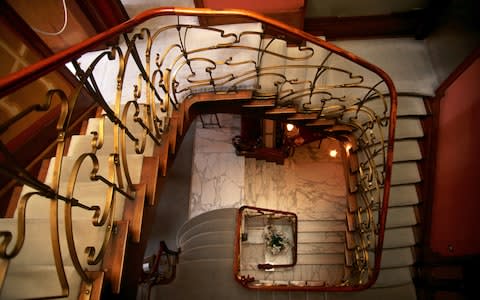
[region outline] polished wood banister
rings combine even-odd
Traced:
[[[392,80],[383,70],[353,54],[303,31],[257,13],[244,10],[217,10],[193,8],[162,7],[146,11],[123,23],[109,29],[85,41],[53,55],[45,59],[0,79],[0,98],[49,73],[69,62],[78,58],[83,54],[94,49],[105,42],[129,30],[142,23],[155,17],[166,15],[189,16],[237,16],[246,17],[276,29],[283,33],[296,37],[322,47],[363,67],[378,75],[387,86],[391,101],[390,110],[386,161],[385,178],[383,199],[379,221],[378,241],[375,253],[375,263],[371,279],[367,284],[360,286],[343,287],[337,290],[349,291],[362,290],[370,287],[375,282],[379,272],[382,252],[390,187],[392,166],[397,107],[397,94]]]

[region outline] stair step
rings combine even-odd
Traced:
[[[318,254],[322,253],[326,254],[343,253],[344,251],[344,243],[328,243],[323,242],[319,243],[306,243],[298,244],[297,248],[297,252],[299,255],[302,254]]]
[[[412,118],[400,117],[402,118],[397,118],[397,122],[395,132],[395,139],[402,139],[421,138],[424,136],[423,129],[420,119],[416,118]],[[382,129],[384,140],[388,140],[388,127],[382,127]]]
[[[394,142],[394,162],[416,161],[422,159],[422,156],[419,144],[417,140],[413,140],[409,139],[410,140],[400,140]],[[382,153],[377,154],[373,160],[377,166],[384,165],[384,158]],[[357,154],[358,161],[361,163],[365,163],[367,161],[367,157],[363,151],[358,151]],[[375,145],[375,149],[377,148]]]
[[[336,221],[332,220],[328,221],[322,220],[298,220],[297,222],[298,232],[309,232],[332,231],[344,231],[346,227],[345,224],[344,220],[340,220]]]
[[[205,221],[201,223],[191,227],[186,231],[184,231],[182,235],[178,236],[177,244],[181,248],[183,248],[183,244],[188,240],[194,236],[200,234],[209,232],[213,232],[230,231],[234,232],[236,223],[236,219],[228,218],[223,219],[216,219]]]
[[[401,267],[397,268],[389,268],[381,269],[378,278],[376,282],[373,286],[375,288],[394,286],[408,284],[412,282],[412,273],[410,267]]]
[[[8,272],[1,291],[1,299],[16,299],[47,298],[62,295],[62,290],[57,275],[56,269],[54,265],[31,264],[25,265],[10,265]],[[73,266],[64,266],[65,272],[68,282],[70,290],[70,296],[63,299],[78,299],[81,285],[81,279]]]
[[[127,155],[128,164],[132,181],[135,184],[140,182],[141,171],[143,164],[143,155]],[[62,158],[62,168],[60,180],[61,183],[66,183],[69,177],[77,158],[69,157],[67,156]],[[92,170],[93,164],[92,160],[90,158],[86,158],[80,169],[76,182],[90,182],[90,174]],[[109,156],[97,156],[99,164],[99,169],[97,174],[109,179],[108,173],[109,169]],[[45,181],[46,184],[51,185],[53,178],[54,165],[56,158],[51,158]],[[125,177],[123,174],[123,181],[125,184]]]
[[[127,249],[127,245],[129,222],[127,221],[118,221],[114,223],[113,231],[110,242],[105,250],[106,254],[103,260],[102,265],[102,269],[105,270],[105,277],[107,282],[109,282],[112,292],[116,294],[120,293],[120,289],[121,283],[123,276],[123,269],[125,262],[125,258]]]
[[[288,117],[287,116],[287,121],[310,121],[317,120],[318,116],[318,114],[314,113],[297,113],[293,115]]]
[[[401,185],[391,186],[390,192],[389,203],[389,208],[395,207],[415,205],[419,203],[418,194],[416,188],[414,184],[410,184],[406,185]],[[348,204],[349,212],[352,213],[358,209],[358,207],[365,207],[365,204],[363,200],[357,198],[357,194],[350,194],[347,200]],[[380,189],[380,198],[383,199],[383,189]]]
[[[187,249],[181,252],[180,257],[179,255],[180,264],[183,264],[185,262],[206,260],[229,259],[233,258],[233,243],[229,243],[227,244],[220,244],[204,246],[196,247]]]
[[[417,164],[416,162],[404,162],[400,163],[394,163],[392,167],[392,185],[398,185],[416,183],[421,181],[421,179]]]
[[[330,283],[334,283],[342,279],[345,271],[343,265],[333,265],[329,264],[323,265],[307,265],[296,265],[291,268],[278,268],[273,272],[263,271],[256,268],[241,271],[241,275],[249,275],[254,277],[258,280],[292,281],[325,281]]]
[[[263,100],[251,100],[247,102],[248,103],[242,105],[242,107],[247,108],[271,108],[275,107],[275,99],[267,99]]]
[[[421,41],[413,41],[409,38],[384,39],[380,38],[379,39],[359,40],[351,40],[335,41],[336,45],[352,52],[368,61],[372,61],[389,75],[395,84],[397,91],[411,92],[428,96],[434,96],[434,90],[438,83],[435,73],[432,68],[431,60],[426,45]],[[369,71],[353,63],[348,62],[346,59],[338,59],[336,55],[329,62],[330,65],[334,65],[339,68],[343,68],[352,72],[356,75],[365,75],[362,85],[371,86],[378,82],[378,77],[372,76]],[[384,92],[384,84],[381,91]]]
[[[397,116],[424,116],[427,114],[423,97],[409,96],[404,96],[402,95],[397,97],[398,101],[397,110]],[[364,105],[370,108],[376,112],[383,112],[385,109],[383,102],[380,98],[376,98],[365,103]],[[387,104],[387,112],[391,111],[390,110],[390,98],[385,96],[385,100]]]
[[[238,208],[225,208],[219,209],[209,211],[196,216],[184,222],[178,231],[177,237],[181,237],[184,233],[193,227],[202,223],[206,221],[218,219],[236,219],[238,212]]]
[[[263,54],[261,61],[260,68],[260,74],[271,74],[269,75],[260,76],[258,82],[260,86],[259,92],[265,91],[276,90],[275,82],[281,80],[285,73],[285,60],[284,56],[288,53],[287,52],[286,42],[282,40],[278,39],[265,38],[261,40],[261,48],[266,48],[266,50]]]
[[[128,119],[125,125],[128,129],[135,137],[140,138],[144,131],[143,127],[139,123],[132,120],[133,119]],[[87,126],[85,131],[86,135],[90,135],[91,132],[99,132],[99,125],[101,121],[101,118],[90,118],[88,121]],[[104,124],[104,136],[112,136],[113,134],[114,123],[107,119],[105,119]],[[121,129],[118,131],[121,132]]]
[[[92,151],[91,143],[93,135],[75,135],[71,137],[69,146],[67,156],[77,157],[84,153],[88,153]],[[113,152],[113,136],[109,135],[110,136],[104,136],[104,142],[102,148],[96,152],[97,156],[107,155]],[[152,156],[155,144],[151,138],[147,136],[146,139],[145,149],[141,154],[145,156]],[[127,138],[127,154],[137,154],[136,152],[134,143]]]
[[[416,186],[412,184],[407,184],[409,185],[404,185],[392,186],[390,190],[389,207],[400,206],[414,205],[420,202],[417,191]],[[381,193],[383,200],[383,189]]]
[[[373,288],[358,292],[352,293],[345,292],[341,293],[315,293],[317,294],[309,293],[309,300],[317,299],[317,298],[310,298],[310,295],[322,295],[322,297],[318,299],[325,300],[354,300],[377,299],[402,300],[416,300],[416,291],[415,287],[412,283],[408,283],[403,285],[379,288]]]
[[[389,208],[388,210],[386,226],[387,228],[391,228],[411,226],[418,224],[416,208],[412,206],[406,206],[404,207],[397,207]],[[377,211],[374,211],[374,218],[375,222],[378,222],[378,215]]]
[[[397,248],[414,246],[416,243],[414,231],[412,227],[403,227],[399,228],[385,229],[383,249]],[[346,232],[346,243],[348,249],[352,249],[359,244],[359,237],[358,233],[352,232]],[[369,241],[371,246],[370,245],[370,249],[374,249],[374,244],[373,237],[370,237]]]
[[[50,236],[50,219],[42,219],[28,218],[25,225],[26,231],[24,244],[21,251],[15,258],[10,261],[10,268],[20,265],[47,265],[54,263],[50,238],[44,238]],[[83,250],[88,246],[96,247],[94,249],[100,249],[106,232],[106,226],[99,227],[92,225],[92,220],[73,220],[72,227],[75,244],[82,266],[90,270],[98,270],[101,265],[87,266],[86,259],[83,255]],[[2,218],[0,221],[0,227],[2,231],[8,231],[12,233],[14,240],[18,236],[17,219]],[[63,234],[61,244],[63,261],[65,265],[70,266],[72,265],[65,239],[65,235]],[[59,222],[59,232],[65,233],[65,222]]]
[[[306,123],[306,126],[331,126],[335,125],[336,122],[335,119],[319,119]]]
[[[205,212],[194,217],[184,222],[180,228],[177,232],[177,241],[186,232],[192,228],[204,222],[213,220],[218,219],[236,219],[238,212],[238,208],[219,208],[221,209],[216,209]]]
[[[400,248],[384,249],[382,252],[381,268],[393,268],[400,267],[411,266],[415,263],[415,259],[413,249],[409,247],[403,247],[405,248]],[[373,269],[374,265],[375,257],[374,252],[369,252],[369,259],[370,265]]]
[[[210,245],[221,244],[229,244],[229,243],[233,244],[235,240],[235,236],[234,232],[230,231],[216,231],[213,232],[200,233],[191,237],[191,238],[183,242],[182,251],[184,251],[193,248]]]
[[[331,132],[351,132],[353,131],[353,127],[348,125],[338,124],[339,125],[334,125],[329,128],[326,129],[326,131]]]
[[[179,271],[174,281],[168,285],[157,285],[152,288],[151,299],[252,299],[256,299],[256,293],[243,287],[232,278],[232,269],[233,259],[223,259],[221,260],[216,260],[214,264],[210,261],[195,261],[182,263]],[[213,286],[212,282],[216,282]]]
[[[293,114],[297,113],[297,110],[295,108],[291,107],[280,107],[272,109],[266,111],[265,114],[268,115],[276,115],[289,114]]]
[[[297,256],[297,264],[300,265],[314,265],[312,264],[321,265],[344,265],[345,261],[345,256],[343,252],[342,253],[328,254],[311,254],[313,255],[307,254],[302,254]]]
[[[99,206],[103,213],[108,187],[100,182],[79,182],[76,186],[74,197],[80,200],[82,204],[89,206]],[[50,215],[50,199],[38,195],[34,195],[29,199],[26,211],[26,218],[43,219],[49,219]],[[91,220],[95,211],[90,211],[76,207],[72,208],[72,215],[74,219],[81,220]],[[117,195],[115,211],[114,212],[114,219],[117,220],[122,218],[125,198],[121,195]],[[58,201],[59,219],[63,221],[65,202],[60,200]],[[25,186],[24,186],[21,193],[22,196],[35,191],[35,189]],[[66,191],[66,184],[60,187],[59,194],[65,195]],[[15,214],[16,217],[18,211]]]
[[[343,243],[344,241],[344,233],[343,231],[340,231],[336,232],[298,232],[297,235],[297,241],[299,244],[302,243]]]
[[[388,209],[387,217],[386,228],[393,228],[400,227],[413,226],[418,223],[415,208],[411,206],[407,206],[405,207],[394,207]],[[358,229],[356,213],[347,213],[347,226],[349,231],[354,231]],[[373,218],[375,223],[379,222],[378,221],[378,211],[372,209]],[[368,219],[365,215],[363,219]],[[361,213],[366,215],[366,212]]]

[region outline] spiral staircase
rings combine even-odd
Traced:
[[[415,299],[414,283],[415,246],[421,240],[415,229],[419,221],[416,211],[420,200],[416,189],[422,180],[416,163],[422,159],[421,145],[423,134],[421,119],[428,114],[422,99],[432,93],[434,84],[424,49],[408,39],[377,40],[332,44],[257,14],[241,11],[223,11],[166,8],[148,11],[77,46],[0,81],[3,97],[69,62],[79,81],[72,94],[56,89],[48,91],[46,104],[30,110],[51,110],[55,102],[59,107],[55,156],[44,161],[39,174],[30,174],[15,164],[15,155],[2,143],[2,172],[24,185],[13,190],[9,216],[1,219],[1,299],[49,298],[92,299],[107,295],[124,295],[126,282],[137,282],[129,248],[144,249],[144,232],[150,225],[145,220],[155,206],[161,177],[165,176],[186,131],[198,114],[218,112],[234,113],[303,126],[348,145],[344,153],[346,192],[345,211],[341,218],[329,220],[302,220],[299,225],[300,244],[317,244],[315,249],[323,249],[322,242],[335,244],[325,252],[300,253],[301,266],[309,268],[308,256],[323,256],[319,268],[337,268],[340,281],[294,284],[285,278],[249,285],[231,272],[236,260],[236,208],[215,210],[188,220],[178,232],[178,245],[181,249],[176,279],[171,283],[152,287],[152,299],[222,299],[358,299],[370,298]],[[67,135],[66,129],[80,90],[88,92],[98,105],[94,118],[85,119],[79,134]],[[182,23],[182,16],[235,14],[251,17],[252,23],[208,28]],[[162,18],[168,15],[179,17],[161,28],[142,29],[141,23],[154,17]],[[104,51],[91,51],[96,45],[119,33],[126,40]],[[248,162],[273,174],[280,171],[276,164],[252,160]],[[344,47],[379,65],[381,69],[338,47]],[[399,64],[395,58],[404,55],[409,64]],[[26,113],[7,121],[10,125],[22,119]],[[335,240],[327,240],[332,233],[338,233]],[[10,127],[2,123],[2,133]],[[125,34],[136,26],[138,30]]]

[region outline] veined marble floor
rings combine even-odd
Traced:
[[[194,151],[190,203],[190,218],[210,210],[229,207],[238,207],[246,205],[289,211],[296,213],[301,220],[343,220],[345,216],[346,192],[343,165],[339,154],[336,158],[329,157],[329,150],[339,149],[340,145],[337,141],[328,139],[323,140],[320,146],[318,141],[297,148],[294,155],[286,160],[284,165],[279,165],[236,156],[231,140],[236,135],[240,134],[240,117],[234,115],[218,114],[222,128],[203,128],[198,119],[194,143]]]
[[[285,280],[319,282],[330,284],[341,282],[344,277],[344,266],[346,191],[343,163],[339,153],[335,158],[328,155],[332,149],[340,153],[340,143],[332,138],[298,147],[293,156],[285,160],[284,165],[237,156],[231,141],[234,136],[240,134],[240,116],[234,115],[218,114],[222,128],[202,128],[201,122],[197,120],[194,144],[189,218],[211,210],[230,207],[238,208],[243,205],[287,211],[297,214],[299,222],[298,229],[297,262],[294,267],[280,269],[275,272],[268,272],[258,269],[257,265],[265,262],[263,251],[264,247],[259,244],[242,244],[242,252],[241,275],[252,276],[259,280]]]

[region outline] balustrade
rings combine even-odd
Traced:
[[[2,218],[0,257],[0,280],[3,284],[2,296],[22,287],[23,283],[7,281],[17,265],[33,264],[25,256],[50,250],[53,260],[36,263],[54,266],[58,288],[51,294],[34,293],[34,297],[66,297],[73,292],[72,286],[83,282],[81,295],[91,294],[98,272],[106,269],[107,279],[113,278],[104,261],[110,261],[108,247],[118,239],[118,225],[127,219],[131,235],[136,220],[124,211],[145,201],[145,185],[152,184],[141,175],[144,156],[160,160],[161,150],[167,144],[175,145],[175,136],[193,116],[187,108],[202,102],[214,104],[220,95],[225,103],[269,102],[266,107],[245,106],[243,113],[254,113],[286,121],[292,112],[315,117],[294,120],[297,125],[329,124],[317,128],[344,142],[346,159],[350,162],[353,182],[349,197],[356,201],[352,275],[339,285],[314,288],[329,291],[352,291],[370,287],[378,276],[384,234],[392,167],[396,104],[396,93],[391,80],[383,71],[352,54],[324,41],[274,20],[246,11],[216,11],[204,9],[158,8],[144,13],[93,38],[8,76],[0,79],[0,96],[6,96],[35,81],[40,81],[67,62],[79,81],[71,93],[54,86],[38,99],[46,98],[0,123],[0,133],[6,133],[11,126],[33,112],[54,110],[53,102],[59,103],[55,151],[45,181],[21,167],[16,156],[4,142],[0,143],[2,173],[24,187],[18,200],[14,218]],[[83,91],[93,97],[101,110],[97,119],[87,124],[88,147],[76,145],[69,129],[72,112]],[[251,18],[253,23],[240,26],[205,27],[182,23],[182,16],[214,16],[237,15]],[[155,17],[164,18],[169,15],[177,16],[176,22],[160,28],[143,28],[142,23]],[[94,47],[119,34],[123,39],[118,44],[102,51],[90,52]],[[31,237],[35,220],[49,225],[40,242]],[[304,41],[298,45],[286,47],[285,35],[293,36]],[[344,136],[330,127],[344,125],[351,129],[351,135]],[[263,32],[262,26],[275,27],[280,34],[273,36]],[[235,100],[236,96],[247,91],[252,93],[250,99]],[[376,252],[373,261],[369,254],[370,248]],[[74,275],[70,275],[70,266],[74,268]],[[260,283],[253,288],[263,288]]]

